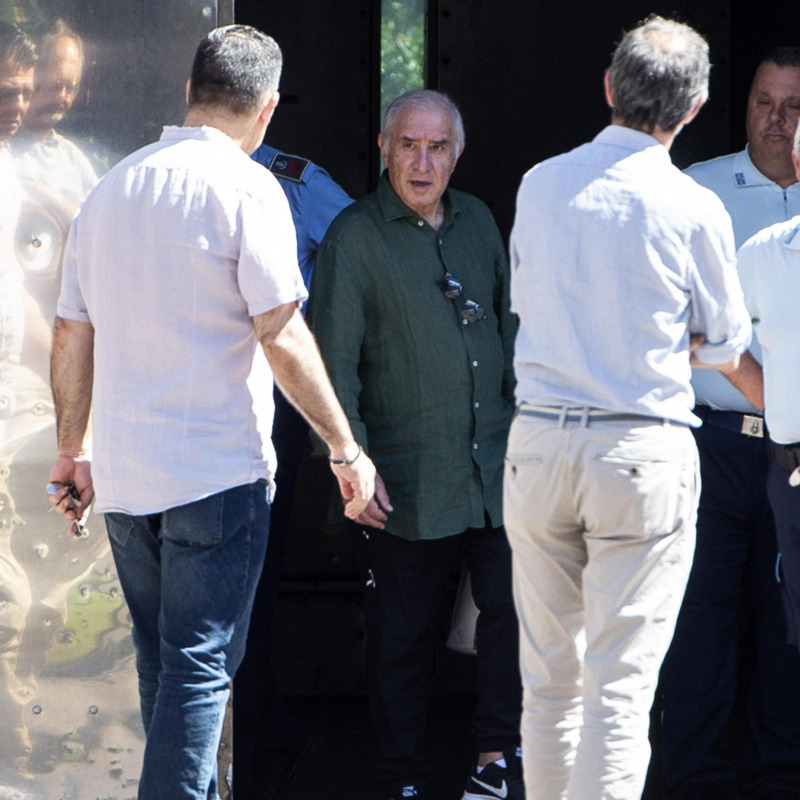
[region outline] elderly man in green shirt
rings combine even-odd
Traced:
[[[460,112],[447,96],[423,89],[401,95],[389,106],[378,141],[386,168],[376,191],[343,211],[333,223],[319,251],[308,314],[333,383],[356,438],[375,463],[379,473],[375,498],[359,518],[365,583],[370,701],[384,792],[380,799],[431,798],[431,767],[423,741],[438,623],[445,589],[456,558],[462,557],[471,571],[473,596],[480,611],[477,624],[478,698],[472,725],[478,753],[463,800],[522,800],[524,795],[518,749],[521,689],[518,661],[518,632],[511,591],[510,551],[502,524],[502,468],[513,403],[512,349],[517,324],[509,309],[509,270],[502,241],[489,209],[474,197],[448,188],[448,182],[465,143]]]

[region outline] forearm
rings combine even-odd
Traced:
[[[299,312],[295,309],[278,330],[272,330],[272,326],[264,326],[269,314],[256,319],[256,329],[279,388],[304,417],[312,428],[329,447],[331,459],[350,459],[357,453],[357,445],[353,437],[349,423],[335,394],[313,336]]]
[[[763,379],[763,371],[761,366],[748,350],[741,356],[737,367],[732,370],[721,370],[725,376],[737,390],[741,392],[754,406],[763,410],[764,406]]]
[[[56,413],[58,445],[59,454],[75,458],[83,455],[90,413],[93,381],[93,352],[94,330],[91,324],[56,317],[54,325],[50,375]]]

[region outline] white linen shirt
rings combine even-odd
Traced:
[[[525,175],[518,194],[516,217],[511,237],[512,309],[521,317],[515,355],[518,401],[553,406],[584,406],[662,418],[696,426],[700,422],[691,412],[694,397],[690,385],[689,334],[704,334],[706,341],[696,351],[699,358],[709,364],[722,364],[745,350],[752,330],[734,265],[734,245],[730,220],[719,199],[673,167],[667,149],[650,135],[615,124],[603,130],[592,142],[539,164]]]
[[[93,473],[98,511],[119,511],[136,515],[160,512],[260,478],[271,479],[274,466],[265,462],[247,381],[257,340],[251,317],[307,296],[297,264],[295,232],[286,198],[273,175],[250,159],[227,135],[213,128],[165,127],[160,141],[138,151],[115,166],[90,193],[72,224],[66,248],[58,313],[63,318],[91,323],[95,330],[93,411]]]
[[[684,171],[698,183],[710,189],[721,199],[732,219],[735,240],[737,248],[758,231],[781,221],[788,220],[800,212],[800,182],[784,188],[763,175],[754,165],[747,149],[693,165]],[[751,404],[724,376],[713,370],[694,370],[692,380],[697,402],[715,409],[751,414],[761,414],[760,410]],[[760,363],[761,351],[756,329],[749,347],[751,353]]]
[[[789,221],[779,223],[759,232],[745,243],[739,251],[739,270],[747,304],[753,316],[754,327],[758,332],[762,347],[764,371],[765,417],[771,439],[782,444],[800,443],[800,409],[797,404],[800,393],[800,329],[798,325],[798,313],[800,309],[800,216]]]

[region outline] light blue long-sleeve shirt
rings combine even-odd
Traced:
[[[700,423],[691,411],[695,400],[690,383],[689,335],[702,334],[706,341],[695,352],[707,364],[722,364],[744,351],[751,340],[751,327],[734,264],[734,242],[731,221],[720,200],[672,166],[667,149],[651,136],[616,124],[603,130],[592,142],[540,164],[527,173],[519,190],[516,217],[511,239],[512,307],[521,320],[514,353],[518,401],[548,405],[588,406],[623,413],[641,414],[693,425]]]

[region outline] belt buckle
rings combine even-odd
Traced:
[[[754,437],[763,438],[764,434],[763,425],[763,418],[756,416],[744,414],[743,417],[741,431],[742,434]]]

